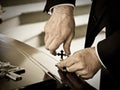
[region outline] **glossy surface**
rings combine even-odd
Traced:
[[[48,70],[43,67],[45,66],[41,66],[39,61],[44,61],[43,58],[44,57],[48,59],[50,58],[48,56],[44,56],[45,54],[32,47],[28,45],[11,38],[5,36],[0,34],[0,59],[1,61],[5,61],[9,62],[13,65],[23,68],[25,68],[25,73],[21,74],[22,78],[22,80],[18,81],[9,80],[5,79],[0,79],[0,90],[12,90],[16,88],[22,87],[36,83],[41,82],[46,78],[44,78],[45,76],[45,72],[48,72]]]
[[[27,90],[36,88],[34,89],[37,90],[41,90],[41,87],[45,89],[45,90],[49,90],[48,86],[49,88],[50,86],[51,90],[70,90],[71,87],[72,89],[73,90],[88,90],[89,87],[89,90],[96,90],[95,88],[91,86],[87,83],[81,79],[77,79],[79,78],[74,74],[66,72],[59,72],[57,67],[55,66],[57,62],[59,61],[51,57],[47,54],[22,42],[19,41],[5,36],[0,34],[0,59],[1,61],[5,61],[10,62],[10,64],[23,68],[25,68],[25,73],[21,74],[22,78],[23,79],[19,81],[15,81],[8,79],[1,79],[0,77],[0,90]],[[17,89],[19,88],[26,87],[27,85],[27,88],[23,89]],[[49,80],[50,78],[50,82]],[[45,82],[46,81],[48,82]],[[45,85],[46,84],[48,85]],[[69,87],[66,87],[67,86]],[[53,88],[55,89],[52,89]],[[60,89],[57,89],[58,88]]]

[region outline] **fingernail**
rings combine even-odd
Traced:
[[[67,71],[66,67],[63,67],[62,70],[63,72],[67,72]]]
[[[57,63],[55,66],[58,67]]]
[[[67,71],[66,67],[60,68],[57,63],[55,66],[64,72],[68,72]]]
[[[66,56],[69,57],[69,55],[72,53],[66,53]]]
[[[55,56],[56,56],[56,52],[50,51],[51,54]]]

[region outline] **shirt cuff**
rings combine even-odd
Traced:
[[[56,5],[52,7],[49,9],[48,14],[52,15],[52,14],[54,7],[60,6],[64,6],[65,5],[74,7],[74,5],[72,4],[58,4],[60,5]]]
[[[105,67],[106,69],[106,67],[103,63],[99,56],[97,48],[97,44],[95,47],[95,51],[98,58],[103,67]]]

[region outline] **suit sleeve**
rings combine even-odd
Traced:
[[[108,68],[111,73],[112,71],[112,74],[119,75],[120,75],[119,71],[118,71],[119,69],[117,68],[120,68],[120,62],[119,64],[120,58],[120,12],[119,14],[118,10],[120,7],[119,3],[117,2],[120,0],[110,0],[110,2],[108,10],[108,22],[106,30],[106,36],[107,38],[102,41],[98,43],[97,47],[98,53],[100,57],[100,58],[105,66],[106,66],[107,70]],[[116,77],[118,76],[113,76]]]
[[[50,8],[56,5],[61,4],[71,4],[75,5],[75,1],[77,0],[47,0],[46,3],[44,10],[44,12],[48,12]]]
[[[111,35],[105,39],[98,43],[97,47],[98,53],[100,57],[100,58],[105,66],[106,66],[108,70],[109,70],[113,73],[117,73],[119,72],[115,70],[117,70],[119,66],[120,54],[120,30],[118,30]]]

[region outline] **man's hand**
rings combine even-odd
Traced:
[[[61,68],[66,67],[67,71],[70,72],[74,72],[81,78],[85,79],[89,79],[93,77],[101,67],[101,65],[100,61],[99,61],[97,56],[96,55],[95,48],[85,48],[87,49],[80,50],[76,52],[71,56],[62,61],[57,64],[58,67]]]
[[[52,15],[45,26],[45,45],[46,49],[50,51],[53,55],[56,55],[56,48],[57,50],[62,43],[63,45],[63,46],[65,53],[69,55],[70,53],[70,45],[75,33],[75,25],[73,11],[74,8],[71,6],[58,6],[54,7],[54,9]]]

